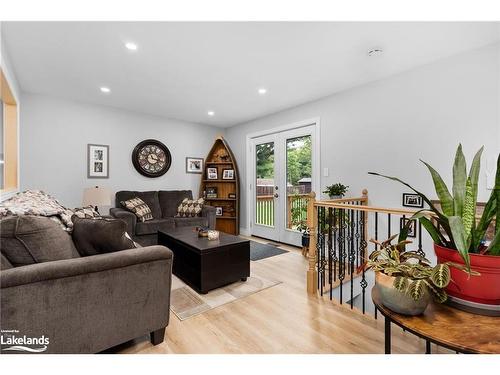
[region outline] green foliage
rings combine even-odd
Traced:
[[[480,167],[480,163],[483,147],[475,154],[468,176],[465,157],[460,144],[457,149],[453,166],[453,178],[452,195],[438,172],[426,162],[422,161],[430,172],[440,204],[440,210],[422,193],[398,178],[371,172],[368,173],[390,179],[399,182],[408,187],[421,196],[424,201],[429,205],[429,211],[420,211],[410,219],[418,219],[429,233],[436,244],[458,250],[467,267],[470,274],[470,258],[469,253],[479,253],[481,242],[484,238],[486,231],[496,215],[495,237],[486,250],[490,254],[500,256],[500,155],[498,156],[495,186],[486,205],[481,218],[477,224],[475,219],[478,189],[478,183]],[[402,231],[400,240],[405,239],[408,234]]]
[[[274,178],[274,143],[270,143],[260,144],[256,146],[256,178]]]
[[[389,276],[395,276],[393,286],[400,292],[410,296],[417,301],[428,291],[440,304],[448,298],[444,289],[449,283],[451,279],[450,274],[450,266],[463,270],[466,268],[450,262],[436,265],[432,267],[429,260],[414,251],[405,251],[406,245],[411,241],[404,240],[395,245],[391,244],[397,235],[394,235],[387,240],[381,243],[372,239],[370,241],[378,245],[379,249],[372,252],[367,263],[367,269],[371,269],[377,272],[381,272]]]
[[[348,190],[349,186],[344,185],[341,183],[338,183],[327,186],[323,192],[323,193],[327,194],[331,197],[332,196],[341,196],[343,197]]]
[[[294,139],[287,142],[287,182],[295,186],[297,186],[300,179],[312,176],[312,160],[311,137],[307,136]]]

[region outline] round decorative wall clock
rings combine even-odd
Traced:
[[[167,147],[161,142],[157,140],[149,139],[141,142],[135,147],[132,153],[132,161],[135,168],[139,173],[147,177],[157,177],[161,176],[167,172],[171,165],[171,154]]]

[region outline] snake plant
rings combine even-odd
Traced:
[[[484,208],[482,216],[478,222],[475,220],[481,155],[483,148],[478,151],[473,159],[469,172],[467,173],[466,161],[460,144],[457,149],[453,166],[453,183],[451,192],[437,171],[429,164],[421,160],[430,172],[440,204],[440,209],[424,194],[398,178],[372,172],[368,173],[379,176],[399,182],[411,189],[417,194],[429,205],[429,209],[420,210],[411,218],[419,220],[430,235],[435,243],[441,246],[457,250],[465,263],[468,271],[470,272],[470,258],[469,253],[487,253],[491,255],[500,255],[500,154],[497,160],[497,168],[494,188]],[[487,248],[482,248],[481,244],[484,239],[487,229],[495,217],[495,236]],[[404,227],[400,235],[400,239],[405,239],[408,229]]]
[[[370,254],[366,269],[371,269],[377,272],[381,272],[389,276],[395,277],[393,284],[394,288],[400,292],[408,295],[416,301],[420,299],[427,291],[433,296],[436,301],[442,303],[447,300],[447,294],[444,290],[451,281],[450,271],[450,267],[454,267],[465,271],[465,267],[451,262],[443,263],[432,267],[429,260],[415,251],[405,251],[406,244],[411,243],[411,241],[404,240],[395,245],[390,243],[396,238],[397,234],[381,243],[372,239],[370,241],[376,244],[379,248]]]

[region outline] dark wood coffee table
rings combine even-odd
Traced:
[[[174,253],[173,268],[173,273],[198,292],[204,294],[211,290],[231,283],[240,280],[246,281],[246,278],[250,276],[250,241],[237,236],[231,235],[221,232],[218,240],[210,241],[205,237],[199,237],[194,227],[181,227],[158,232],[158,244],[168,247]]]

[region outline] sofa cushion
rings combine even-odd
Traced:
[[[158,198],[159,196],[159,202],[161,209],[163,219],[169,217],[174,217],[177,213],[177,209],[180,203],[186,198],[193,199],[192,192],[191,190],[173,190],[171,191],[159,191]]]
[[[164,219],[156,219],[145,222],[138,222],[136,226],[136,231],[135,235],[141,235],[156,234],[160,230],[166,230],[171,229],[175,227],[174,218],[166,218]]]
[[[74,224],[72,236],[75,245],[81,256],[88,256],[130,249],[136,247],[133,240],[127,235],[126,230],[127,225],[123,220],[117,219],[100,218],[96,219],[86,218],[80,218],[75,215],[72,218]]]
[[[157,191],[148,191],[144,192],[134,191],[118,191],[115,196],[116,200],[116,207],[120,207],[120,202],[135,198],[139,198],[143,200],[147,204],[151,211],[152,215],[154,219],[161,219],[162,215]]]
[[[192,200],[185,198],[178,207],[176,217],[193,217],[200,216],[203,208],[204,203],[204,199],[200,198],[197,200]]]
[[[10,263],[6,257],[2,254],[0,254],[1,262],[0,266],[0,270],[4,270],[8,269],[13,268],[12,264]]]
[[[122,202],[121,203],[124,208],[134,213],[137,217],[139,221],[143,222],[154,219],[151,210],[147,204],[140,198],[136,197]]]
[[[208,226],[208,219],[205,217],[175,217],[174,219],[176,227],[191,226],[204,226],[204,227]]]
[[[0,225],[0,236],[2,253],[14,267],[32,264],[67,259],[76,258],[80,256],[75,247],[70,234],[63,230],[60,225],[54,221],[46,217],[28,216],[13,216],[1,220]]]

